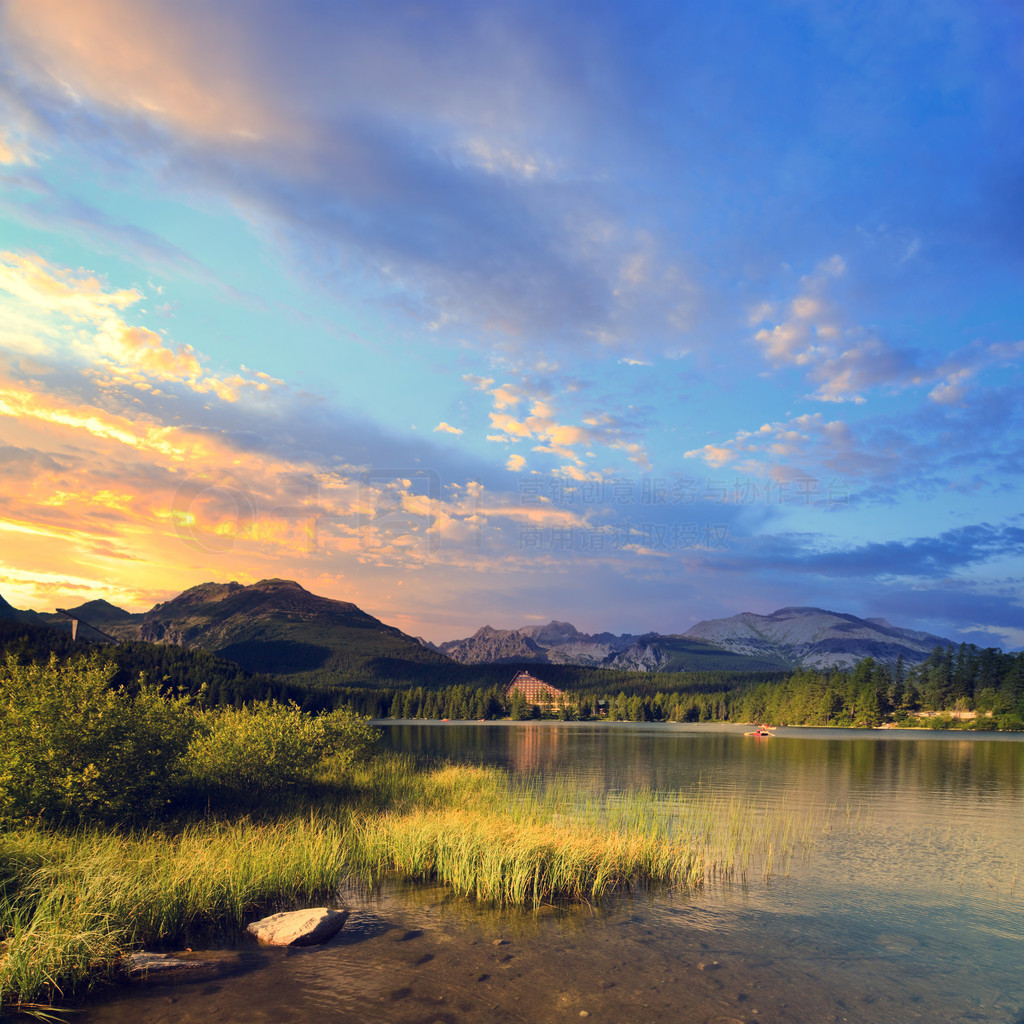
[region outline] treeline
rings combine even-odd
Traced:
[[[724,721],[821,726],[874,727],[887,722],[920,724],[915,712],[977,713],[975,719],[939,714],[924,721],[929,726],[1024,731],[1024,652],[1009,655],[994,649],[981,650],[963,645],[959,649],[938,647],[924,663],[906,669],[901,660],[888,666],[867,658],[851,670],[800,669],[792,673],[665,673],[657,674],[621,673],[613,681],[595,670],[562,671],[559,680],[549,669],[572,669],[568,666],[544,666],[543,680],[566,690],[567,698],[544,710],[505,692],[507,682],[485,686],[458,684],[436,688],[418,686],[371,691],[355,688],[335,693],[360,713],[376,718],[477,719],[552,717],[566,720],[595,718],[639,722],[701,722]],[[606,684],[590,689],[578,684],[596,681]]]
[[[937,647],[925,662],[906,669],[901,661],[889,667],[865,658],[851,672],[800,670],[779,686],[756,686],[727,700],[730,717],[735,720],[830,726],[877,726],[886,721],[907,722],[918,712],[976,713],[976,718],[963,721],[970,728],[1024,731],[1024,652],[1005,653],[993,648],[983,650],[962,644],[958,649]],[[957,715],[939,716],[927,722],[939,728],[957,723]]]
[[[683,673],[665,673],[664,683],[677,686],[676,690],[641,692],[598,690],[590,692],[566,692],[566,697],[549,707],[529,704],[518,690],[508,695],[505,683],[484,688],[460,684],[433,690],[420,687],[375,691],[352,689],[340,691],[338,697],[359,714],[378,719],[476,720],[553,718],[566,721],[599,719],[640,722],[689,722],[728,721],[731,697],[749,687],[771,685],[742,678],[743,673],[721,673],[738,678],[718,681],[718,689],[710,689],[711,683],[687,684]],[[724,685],[732,685],[732,691],[720,689]]]
[[[20,663],[46,663],[52,655],[65,659],[88,653],[105,665],[112,666],[112,685],[133,690],[138,688],[140,680],[168,693],[196,696],[203,690],[206,705],[240,705],[256,700],[294,701],[301,703],[306,694],[306,689],[271,675],[250,673],[236,664],[199,649],[143,642],[97,643],[71,640],[70,633],[53,627],[0,620],[0,661],[10,654]]]
[[[399,658],[382,657],[351,664],[347,669],[338,658],[321,670],[289,674],[288,680],[312,691],[336,691],[340,688],[354,690],[359,688],[401,690],[411,687],[421,687],[425,690],[442,690],[459,685],[483,688],[506,685],[518,671],[529,671],[556,688],[577,693],[624,689],[649,696],[682,688],[722,689],[742,679],[764,681],[786,678],[787,672],[767,670],[753,673],[733,670],[704,670],[689,672],[640,672],[590,666],[541,664],[536,662],[477,664],[412,662]]]
[[[528,670],[568,695],[563,704],[544,711],[549,717],[643,721],[698,722],[723,721],[830,726],[875,726],[887,721],[905,722],[917,712],[977,712],[971,727],[1024,731],[1024,653],[1004,653],[995,648],[937,647],[925,662],[915,666],[885,665],[866,658],[853,669],[801,669],[794,672],[757,672],[716,671],[640,673],[571,665],[418,663],[383,657],[362,664],[340,685],[336,674],[256,674],[200,649],[138,642],[97,645],[73,642],[66,631],[0,620],[0,652],[12,652],[19,662],[45,662],[52,653],[64,658],[88,648],[113,668],[112,685],[132,690],[142,680],[164,692],[203,697],[205,706],[240,706],[255,701],[294,702],[307,712],[322,714],[346,706],[373,718],[468,719],[525,718],[540,715],[540,709],[513,701],[504,691],[518,670]],[[954,716],[938,718],[928,724],[941,726],[957,722]]]

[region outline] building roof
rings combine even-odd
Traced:
[[[505,692],[510,695],[515,690],[519,690],[529,704],[553,704],[561,697],[566,697],[565,693],[535,677],[527,671],[520,671],[513,677]]]

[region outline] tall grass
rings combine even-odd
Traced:
[[[192,941],[224,941],[258,915],[302,903],[337,900],[349,879],[376,885],[387,879],[441,882],[459,894],[494,903],[533,906],[556,900],[597,901],[612,891],[641,886],[690,886],[755,870],[770,873],[811,842],[821,823],[779,812],[755,811],[739,802],[639,791],[622,794],[580,791],[486,768],[446,767],[416,772],[407,758],[378,759],[345,775],[345,789],[321,790],[317,799],[279,801],[263,817],[207,818],[151,831],[123,831],[99,825],[68,830],[29,825],[0,834],[0,1006],[23,1008],[78,991],[119,974],[126,949]]]
[[[346,836],[346,861],[352,871],[370,883],[390,876],[407,880],[442,882],[460,894],[501,904],[533,904],[562,899],[598,900],[614,890],[644,886],[699,885],[709,881],[788,870],[791,857],[809,848],[825,826],[813,815],[759,807],[737,799],[724,800],[705,794],[691,798],[636,789],[627,793],[583,792],[566,785],[546,785],[530,777],[510,776],[493,769],[460,767],[420,775],[415,805],[376,815],[355,815]]]
[[[342,872],[343,825],[331,819],[298,815],[270,824],[213,821],[192,824],[175,833],[124,833],[96,827],[81,827],[69,833],[36,826],[0,836],[0,933],[4,937],[0,964],[0,1006],[52,999],[56,994],[83,988],[120,972],[123,952],[134,947],[186,941],[192,933],[236,931],[261,910],[336,893]]]

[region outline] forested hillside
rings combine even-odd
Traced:
[[[884,723],[1024,731],[1024,652],[1008,654],[963,646],[956,648],[937,648],[925,663],[905,671],[901,663],[886,667],[866,658],[851,671],[802,669],[792,673],[617,673],[544,666],[543,680],[566,691],[567,699],[546,712],[562,719],[601,717],[611,720],[697,722],[723,721],[822,726],[875,727]],[[541,709],[533,707],[517,715],[503,683],[481,681],[444,686],[345,690],[345,699],[363,713],[378,717],[438,719],[470,719],[537,716]],[[922,719],[914,716],[920,712],[956,712]]]

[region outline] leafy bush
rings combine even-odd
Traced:
[[[203,714],[200,728],[187,750],[188,768],[194,788],[232,791],[238,793],[279,792],[309,784],[318,772],[327,774],[334,782],[370,752],[380,735],[365,719],[347,710],[316,717],[303,712],[295,705],[267,701],[252,704],[240,709],[226,708],[213,709]]]
[[[295,704],[283,705],[267,701],[240,708],[221,708],[204,713],[199,730],[187,750],[188,768],[194,785],[246,792],[283,790],[308,781],[314,768],[323,758],[328,747],[324,722],[302,712]]]
[[[123,821],[153,818],[186,795],[205,803],[219,793],[252,795],[281,792],[313,782],[315,774],[336,783],[373,748],[379,733],[363,718],[343,709],[317,718],[294,706],[265,701],[238,708],[199,709],[188,696],[170,698],[142,680],[131,690],[110,685],[116,666],[93,655],[22,666],[10,655],[0,671],[0,822],[28,818]]]
[[[372,726],[368,719],[349,709],[339,709],[320,718],[325,731],[325,758],[323,766],[325,773],[335,780],[349,772],[353,766],[366,760],[377,748],[381,735],[380,731]]]
[[[134,696],[109,686],[115,667],[90,656],[20,666],[11,655],[0,668],[0,745],[5,755],[0,772],[0,817],[24,817],[124,819],[152,815],[174,798],[180,778],[179,763],[195,728],[195,718],[186,699],[162,697],[154,688],[141,683]]]

